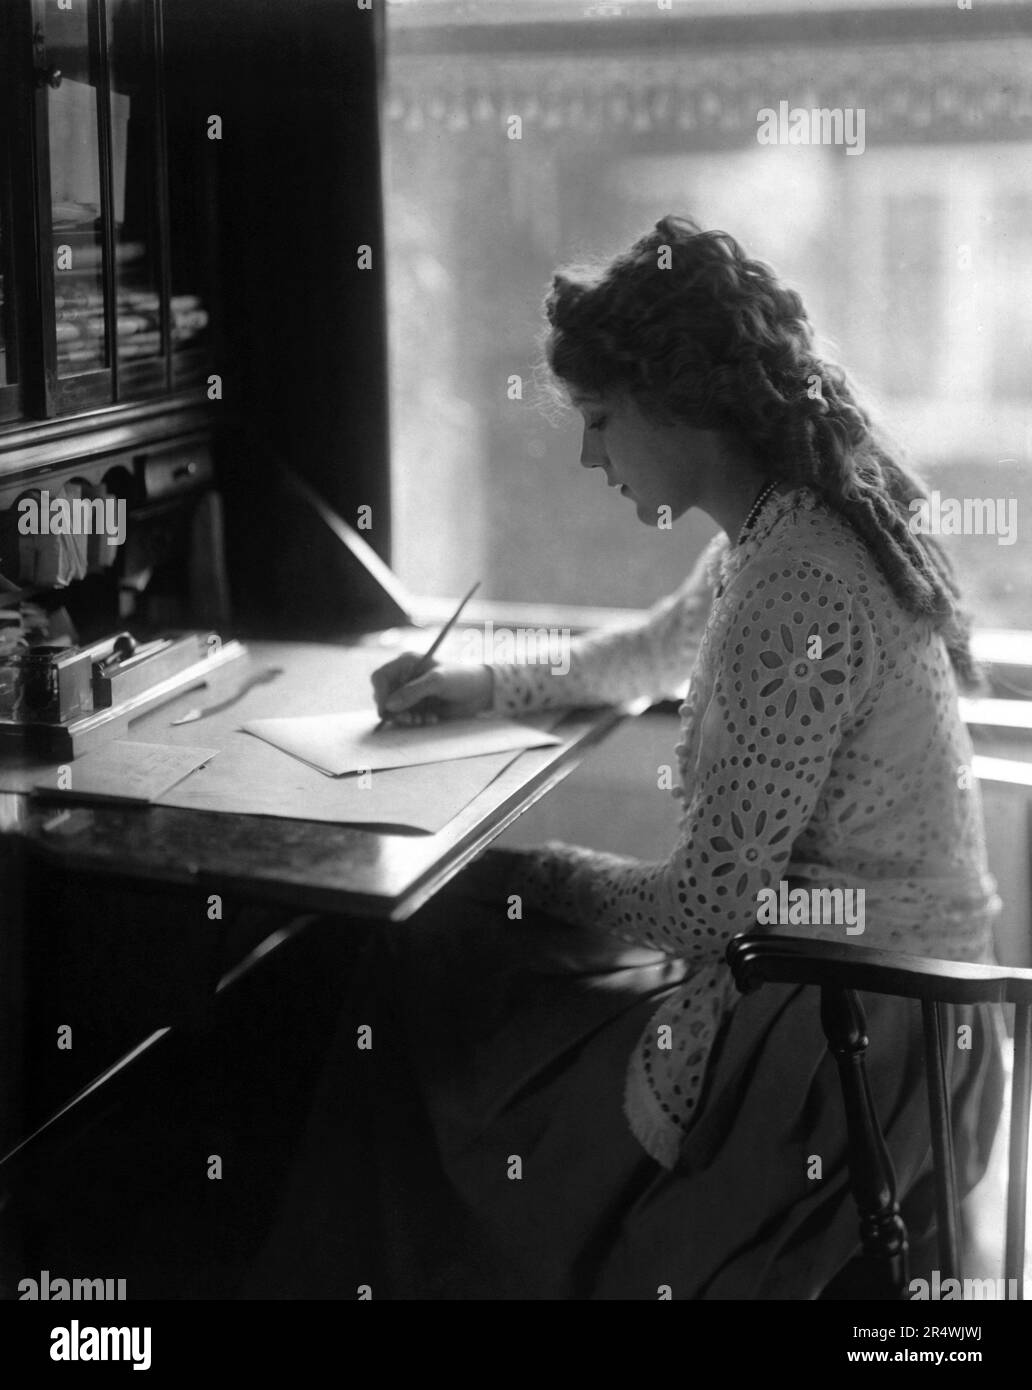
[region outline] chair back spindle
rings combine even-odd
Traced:
[[[851,1186],[859,1215],[862,1249],[883,1288],[885,1299],[903,1300],[907,1284],[907,1238],[898,1203],[895,1173],[871,1096],[866,1068],[867,1035],[866,1018],[858,994],[854,990],[826,987],[821,990],[821,1020],[828,1046],[838,1065],[847,1129]]]

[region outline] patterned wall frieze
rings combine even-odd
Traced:
[[[741,49],[717,53],[630,54],[622,58],[556,56],[486,57],[400,55],[389,63],[385,118],[408,132],[497,132],[512,115],[519,115],[525,129],[588,134],[694,132],[725,137],[757,131],[757,110],[787,101],[790,108],[864,109],[868,141],[1032,138],[1032,39],[773,50]]]

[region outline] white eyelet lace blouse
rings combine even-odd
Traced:
[[[723,533],[710,542],[684,587],[659,603],[639,626],[578,638],[566,676],[537,665],[494,665],[496,712],[599,705],[691,686],[680,708],[681,737],[674,750],[681,782],[672,793],[681,803],[678,844],[668,859],[652,863],[555,842],[531,851],[521,889],[525,905],[688,961],[691,973],[653,1017],[630,1061],[625,1094],[627,1119],[643,1147],[664,1167],[673,1167],[700,1104],[707,1062],[720,1023],[738,999],[723,953],[731,935],[755,928],[759,890],[785,882],[794,887],[864,889],[864,935],[847,934],[843,925],[778,925],[777,931],[961,960],[989,959],[992,921],[1000,905],[986,859],[981,802],[947,650],[928,624],[905,614],[860,538],[808,488],[772,494],[741,543],[731,547]]]

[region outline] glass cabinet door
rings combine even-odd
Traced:
[[[202,384],[209,359],[209,316],[213,279],[211,161],[198,157],[198,122],[173,133],[179,164],[170,169],[169,100],[164,86],[163,0],[0,0],[0,421],[14,419],[24,408],[40,418],[165,395]]]
[[[53,277],[55,359],[57,383],[53,395],[57,409],[112,400],[111,357],[112,317],[109,301],[109,280],[104,231],[108,213],[106,121],[101,107],[102,72],[97,0],[45,0],[37,6],[43,20],[36,30],[38,79],[46,94]]]
[[[212,326],[210,312],[217,259],[214,225],[210,210],[217,202],[213,159],[198,157],[196,132],[203,127],[204,117],[187,94],[185,104],[181,93],[170,93],[167,132],[168,149],[170,254],[171,271],[172,379],[174,388],[185,388],[204,381],[211,365]]]
[[[13,219],[12,214],[13,172],[16,155],[16,103],[19,95],[12,67],[12,56],[16,48],[16,37],[13,32],[13,16],[9,7],[0,6],[0,421],[13,419],[20,410],[19,374],[17,359],[18,343],[14,296]]]
[[[52,397],[55,410],[143,398],[173,389],[172,348],[197,337],[207,314],[195,293],[175,294],[169,273],[168,178],[161,81],[161,0],[34,0],[37,16],[37,79],[46,92],[46,136],[53,249],[55,387]]]
[[[160,129],[156,15],[153,0],[105,0],[109,72],[116,288],[117,397],[135,396],[166,388],[168,343],[168,294],[164,273],[166,257],[162,242],[163,146]]]
[[[11,223],[11,211],[8,151],[0,148],[0,420],[14,418],[20,411],[17,326],[15,313]]]
[[[9,276],[6,270],[6,258],[8,250],[8,238],[6,228],[6,219],[3,215],[4,209],[0,205],[0,389],[13,383],[15,378],[13,362],[9,365],[8,360],[8,342],[13,340],[8,330],[9,306],[5,291],[9,294]]]

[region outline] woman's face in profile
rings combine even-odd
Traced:
[[[636,504],[639,520],[654,527],[668,514],[671,521],[708,496],[719,455],[719,437],[715,432],[699,430],[680,423],[662,424],[644,414],[633,398],[625,393],[585,394],[573,393],[570,398],[584,419],[581,464],[587,469],[601,468],[609,485]]]

